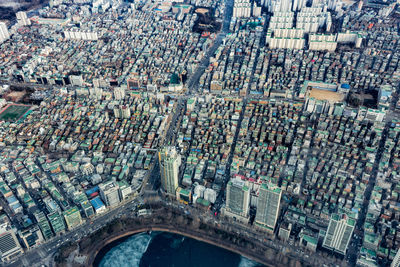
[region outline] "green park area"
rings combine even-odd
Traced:
[[[0,114],[0,120],[2,121],[6,121],[13,122],[17,120],[27,112],[30,108],[30,106],[24,105],[19,105],[11,104],[3,110]]]

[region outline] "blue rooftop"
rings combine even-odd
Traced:
[[[91,200],[90,201],[95,210],[97,210],[105,206],[104,204],[101,200],[99,196],[96,197]]]

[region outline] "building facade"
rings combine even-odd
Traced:
[[[282,194],[281,188],[271,183],[265,184],[265,183],[260,186],[259,193],[258,202],[256,216],[255,221],[257,226],[259,226],[269,231],[273,232],[278,218],[280,207],[280,202]]]
[[[355,226],[355,220],[349,217],[345,214],[332,214],[329,224],[327,232],[323,241],[323,247],[332,250],[341,254],[345,255],[347,248],[352,236]]]
[[[110,206],[112,207],[117,205],[121,202],[119,195],[119,187],[117,183],[113,181],[109,181],[99,185],[100,195],[103,201],[105,202],[106,206]]]
[[[4,22],[0,22],[0,43],[2,43],[6,40],[10,38],[10,37],[7,26],[6,25]]]
[[[27,17],[26,12],[20,11],[16,13],[16,17],[17,19],[18,25],[23,26],[27,26],[31,25],[31,22],[29,18]]]
[[[23,251],[17,238],[13,230],[8,223],[4,223],[6,224],[0,225],[0,243],[1,259],[4,263],[4,261],[9,261],[19,255],[23,253]]]
[[[65,211],[64,214],[65,221],[68,227],[68,230],[70,230],[82,224],[82,220],[81,215],[79,209],[75,206]]]
[[[179,169],[181,162],[181,156],[179,155],[174,147],[164,147],[159,153],[160,172],[161,176],[161,184],[162,188],[168,195],[175,196],[178,185],[178,181]]]
[[[239,220],[248,220],[249,216],[250,204],[250,190],[246,182],[238,178],[234,178],[229,181],[227,185],[226,198],[226,205],[225,214],[231,217],[233,217]]]

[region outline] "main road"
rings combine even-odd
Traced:
[[[226,0],[225,2],[224,19],[222,23],[222,31],[218,33],[212,45],[206,52],[198,67],[190,78],[187,83],[188,94],[193,93],[197,93],[199,89],[198,85],[201,76],[210,64],[210,59],[215,53],[222,43],[224,39],[229,32],[229,28],[232,17],[233,11],[233,0]]]
[[[44,257],[49,256],[54,254],[62,244],[70,242],[77,242],[81,237],[89,234],[104,226],[109,222],[122,215],[133,215],[136,205],[140,203],[140,197],[120,204],[122,205],[118,208],[110,210],[96,217],[91,220],[91,224],[89,220],[87,222],[76,228],[71,230],[60,236],[55,237],[46,243],[36,248],[27,251],[20,257],[15,261],[11,263],[1,263],[0,266],[15,267],[27,266],[31,267],[36,265],[34,264],[42,264]]]

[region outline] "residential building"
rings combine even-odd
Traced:
[[[234,178],[229,181],[227,185],[226,198],[226,205],[225,214],[229,216],[229,217],[233,217],[239,220],[248,221],[249,217],[250,203],[250,191],[249,187],[246,182],[238,178]]]
[[[23,26],[27,26],[31,25],[31,22],[29,18],[27,17],[26,12],[20,11],[16,13],[16,17],[17,19],[18,25]]]
[[[256,225],[268,230],[269,231],[273,232],[278,218],[280,206],[280,202],[282,194],[282,189],[279,187],[271,183],[265,183],[261,185],[259,190],[259,194],[255,221]]]
[[[0,22],[0,43],[1,43],[10,38],[10,37],[7,26],[4,22]]]
[[[332,250],[341,254],[345,255],[347,248],[352,236],[355,226],[355,220],[351,218],[345,214],[340,215],[335,213],[331,216],[327,232],[325,237],[323,241],[323,247]]]

